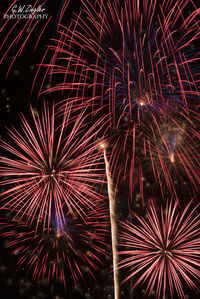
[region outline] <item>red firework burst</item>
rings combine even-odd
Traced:
[[[199,89],[199,75],[200,71],[197,65],[199,58],[199,53],[195,43],[199,38],[199,11],[193,1],[164,1],[160,4],[156,1],[146,0],[142,1],[112,1],[96,0],[93,5],[87,0],[81,2],[84,8],[79,14],[74,16],[69,27],[65,27],[64,20],[61,20],[60,31],[60,38],[55,46],[50,48],[53,54],[52,60],[46,64],[47,68],[46,74],[50,74],[50,79],[59,77],[59,82],[47,91],[70,91],[71,102],[90,103],[88,110],[94,115],[98,115],[99,109],[108,118],[106,125],[102,124],[105,139],[111,135],[110,142],[113,146],[111,168],[113,174],[123,172],[125,177],[130,177],[130,193],[132,197],[133,174],[137,168],[141,172],[143,161],[139,159],[139,150],[137,140],[141,135],[145,135],[144,128],[157,129],[157,124],[167,120],[172,121],[174,126],[179,127],[177,120],[178,118],[192,128],[193,134],[199,137],[197,128],[200,119],[198,107]],[[196,175],[192,165],[184,167],[186,175],[191,179],[190,169]],[[169,183],[170,178],[166,178],[169,191],[174,187]],[[193,10],[189,16],[186,11],[189,6]],[[116,172],[117,163],[123,159],[123,166],[120,164]],[[143,140],[144,150],[146,141]],[[136,162],[140,160],[140,165]]]
[[[48,278],[48,280],[52,285],[59,281],[65,286],[70,285],[71,275],[75,284],[80,278],[84,279],[87,273],[94,277],[94,273],[102,262],[102,258],[106,256],[106,249],[108,246],[106,243],[106,235],[108,235],[107,226],[105,218],[108,213],[104,205],[98,205],[95,212],[93,211],[87,212],[84,219],[74,216],[69,213],[65,214],[65,222],[61,223],[55,216],[51,218],[50,228],[43,229],[40,227],[36,233],[34,226],[30,226],[23,222],[19,221],[16,217],[12,219],[10,214],[5,215],[4,219],[1,219],[1,229],[3,230],[2,237],[6,238],[5,247],[11,250],[11,254],[17,256],[18,260],[17,264],[18,266],[17,270],[23,267],[27,270],[27,274],[31,274],[34,279]]]
[[[158,2],[146,0],[141,4],[136,0],[132,1],[112,1],[96,0],[92,6],[89,0],[83,0],[82,4],[84,8],[79,15],[75,15],[68,29],[61,24],[61,34],[56,46],[49,48],[54,52],[54,57],[48,65],[50,75],[62,75],[64,80],[50,90],[63,90],[71,88],[76,94],[86,98],[90,97],[92,103],[102,103],[107,106],[112,126],[118,127],[125,121],[134,121],[143,122],[145,118],[149,121],[157,115],[166,117],[166,112],[176,110],[188,118],[188,99],[199,97],[198,84],[198,77],[199,71],[194,71],[194,65],[198,58],[198,50],[189,51],[191,43],[199,38],[199,24],[198,20],[199,12],[192,1],[164,1],[157,11]],[[194,8],[190,16],[183,19],[184,9],[190,5]],[[183,24],[179,26],[180,19]]]
[[[54,109],[50,112],[48,107],[44,107],[41,116],[35,115],[33,110],[31,109],[33,123],[30,125],[22,114],[21,132],[14,129],[8,131],[11,138],[11,144],[2,141],[1,147],[5,150],[6,157],[0,157],[1,166],[0,175],[3,179],[1,185],[7,189],[2,192],[3,208],[8,208],[21,214],[20,218],[28,214],[27,219],[31,224],[35,217],[39,220],[38,224],[42,219],[45,227],[46,222],[50,223],[52,210],[55,210],[56,217],[61,220],[64,219],[64,209],[73,213],[77,213],[84,217],[83,207],[90,209],[95,209],[96,203],[103,198],[98,192],[97,187],[102,183],[103,173],[103,153],[99,151],[97,142],[92,140],[98,132],[96,124],[88,129],[87,125],[84,125],[85,118],[83,111],[72,125],[70,117],[70,108],[66,108],[65,112],[61,120],[56,120]]]
[[[140,283],[147,283],[146,293],[151,294],[155,286],[157,298],[161,298],[161,296],[165,296],[167,291],[168,285],[172,299],[175,291],[179,297],[184,298],[183,285],[183,280],[191,288],[199,290],[193,280],[200,280],[200,265],[199,261],[200,255],[200,218],[195,207],[190,213],[190,202],[181,213],[178,211],[177,202],[173,205],[172,201],[165,209],[161,209],[160,213],[156,212],[156,208],[152,202],[145,218],[135,215],[140,225],[128,223],[126,224],[122,223],[123,231],[120,238],[125,242],[121,245],[130,248],[118,253],[126,256],[121,262],[120,268],[129,268],[130,273],[124,281],[128,280],[132,277],[136,276],[137,280],[134,286]]]

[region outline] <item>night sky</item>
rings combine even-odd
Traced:
[[[35,52],[33,50],[37,39],[31,38],[24,48],[20,56],[7,74],[8,69],[19,48],[13,46],[3,61],[0,66],[0,136],[3,140],[7,140],[6,127],[11,128],[13,125],[16,129],[20,127],[20,113],[22,112],[28,120],[31,118],[30,103],[34,109],[40,111],[44,100],[51,102],[56,102],[55,95],[47,94],[38,98],[38,92],[44,73],[41,69],[35,85],[31,94],[32,85],[37,71],[37,66],[40,63],[50,39],[56,38],[56,25],[59,9],[62,3],[62,0],[54,1],[47,1],[45,5],[46,11],[52,18],[51,22],[43,35]],[[108,233],[107,240],[108,245],[106,249],[107,255],[99,266],[99,270],[95,274],[95,280],[89,275],[87,267],[81,265],[84,277],[75,286],[70,272],[66,282],[66,291],[61,282],[50,281],[46,278],[38,280],[32,278],[31,274],[26,272],[26,268],[17,268],[18,255],[12,255],[7,246],[8,238],[1,238],[0,273],[0,278],[1,298],[6,299],[17,298],[24,299],[28,298],[33,299],[42,299],[46,298],[59,299],[65,298],[82,299],[113,299],[113,287],[112,264],[109,234]],[[117,212],[119,220],[130,220],[129,209],[129,204],[123,199],[130,197],[127,181],[119,184],[117,195]],[[162,197],[159,186],[155,182],[152,171],[146,173],[144,180],[144,190],[145,206],[148,206],[150,199],[153,199],[156,205],[158,202],[158,197],[162,203]],[[145,286],[137,285],[132,295],[131,288],[132,280],[124,284],[121,288],[121,292],[120,299],[147,298],[145,294]],[[134,189],[134,213],[145,216],[145,212],[140,193],[139,185]],[[189,193],[184,193],[182,188],[177,187],[178,194],[182,196],[182,203],[188,202],[188,198],[193,197],[193,192],[187,179],[183,177],[182,183],[188,186],[184,189]],[[65,25],[68,26],[71,17],[73,12],[78,12],[80,8],[80,1],[73,0],[68,8]],[[189,290],[187,286],[184,286],[185,298],[199,298],[199,294]],[[1,1],[1,18],[13,1]],[[12,24],[10,23],[0,34],[1,43],[3,42]],[[15,32],[10,36],[6,43],[7,47],[15,37],[19,28],[16,28]],[[9,221],[12,216],[4,212],[0,215]],[[36,2],[31,0],[27,1],[21,1],[21,2],[30,4]],[[0,234],[4,233],[4,228],[0,228]],[[38,26],[38,32],[40,32],[41,20]],[[106,186],[101,190],[106,194]],[[150,298],[155,298],[155,290]],[[193,205],[197,202],[198,194],[195,199]],[[121,273],[121,279],[127,274]],[[58,93],[56,96],[60,97],[63,95]],[[169,199],[171,194],[166,194]]]

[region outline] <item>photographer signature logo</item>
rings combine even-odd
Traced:
[[[8,13],[4,15],[4,19],[47,19],[49,15],[45,13],[46,11],[46,9],[40,5],[41,6],[35,7],[31,5],[13,5]]]

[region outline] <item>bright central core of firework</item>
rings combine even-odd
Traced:
[[[48,180],[52,181],[59,177],[59,175],[60,175],[62,171],[59,169],[57,167],[57,170],[55,165],[50,166],[52,167],[48,166],[47,165],[45,172],[43,176],[44,180],[46,178]]]
[[[50,176],[53,177],[55,176],[55,170],[52,170],[52,174],[51,172]]]
[[[166,257],[166,258],[170,256],[173,257],[172,253],[166,248],[164,249],[163,250],[163,255],[167,256]]]
[[[141,99],[139,102],[140,107],[141,106],[145,106],[143,105],[145,104],[143,100]]]
[[[149,94],[145,91],[144,94],[138,97],[137,96],[136,102],[137,102],[139,106],[145,106],[150,102],[150,98]]]
[[[174,153],[170,153],[170,158],[169,156],[171,163],[173,163],[175,162],[175,158]]]

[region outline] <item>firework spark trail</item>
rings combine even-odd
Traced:
[[[119,274],[117,266],[118,264],[117,240],[117,223],[116,208],[114,194],[114,190],[113,183],[109,167],[109,163],[107,159],[106,152],[106,146],[103,142],[100,147],[103,149],[104,155],[104,159],[106,168],[107,184],[109,200],[110,220],[111,228],[112,248],[113,262],[113,266],[114,286],[114,297],[115,299],[119,299]]]
[[[134,287],[141,283],[146,285],[146,292],[150,295],[155,288],[157,288],[156,294],[157,298],[165,297],[168,289],[172,298],[173,298],[175,291],[180,298],[184,298],[183,285],[183,281],[192,289],[199,291],[197,286],[193,280],[200,282],[200,217],[197,210],[198,205],[190,212],[191,202],[186,206],[184,210],[180,212],[176,200],[174,207],[172,202],[167,204],[166,210],[162,209],[160,213],[158,213],[155,206],[152,202],[145,218],[135,215],[139,224],[126,223],[122,223],[123,231],[120,236],[124,243],[120,245],[128,248],[118,253],[127,256],[121,260],[119,268],[129,269],[129,275],[124,279],[123,283],[135,276],[136,280]]]
[[[73,123],[71,116],[71,108],[66,106],[66,110],[61,120],[56,120],[55,116],[54,105],[51,112],[45,105],[40,117],[32,112],[33,125],[29,125],[26,119],[22,115],[21,133],[15,129],[9,130],[9,134],[11,138],[11,144],[2,141],[1,146],[9,157],[0,157],[1,166],[0,175],[3,179],[0,185],[7,188],[2,194],[3,207],[21,213],[22,219],[24,214],[29,214],[30,225],[35,217],[39,220],[43,219],[44,227],[47,221],[50,224],[52,209],[55,209],[58,219],[64,219],[63,208],[67,207],[70,212],[81,214],[84,218],[84,212],[83,207],[90,209],[94,209],[97,202],[101,200],[101,196],[97,191],[97,184],[101,185],[103,180],[103,171],[104,167],[103,158],[103,154],[98,151],[98,146],[92,140],[98,132],[97,123],[88,130],[83,110]]]
[[[187,177],[190,191],[193,196],[199,190],[200,174],[200,164],[199,160],[200,156],[199,145],[199,135],[193,125],[189,125],[185,122],[177,118],[176,123],[164,120],[145,127],[141,136],[141,138],[136,140],[138,148],[141,148],[141,153],[140,157],[144,175],[149,176],[154,175],[156,182],[160,182],[159,184],[163,198],[165,198],[165,190],[168,190],[171,194],[175,194],[178,200],[179,195],[176,186],[179,184],[181,192],[187,187],[186,184]],[[182,181],[185,184],[180,184]]]
[[[200,35],[199,24],[199,8],[195,9],[193,1],[188,0],[184,1],[180,0],[172,1],[165,0],[161,3],[150,0],[138,1],[96,0],[92,1],[82,0],[83,9],[74,18],[68,28],[63,27],[65,3],[61,11],[59,20],[61,36],[55,47],[49,47],[53,52],[53,57],[50,62],[46,64],[47,70],[41,85],[41,94],[46,77],[58,76],[62,81],[47,91],[69,91],[70,95],[64,102],[79,103],[90,103],[92,107],[92,114],[96,114],[100,104],[109,118],[109,129],[114,137],[113,149],[118,146],[117,151],[113,150],[114,157],[112,163],[108,164],[105,149],[104,156],[107,172],[110,203],[114,205],[114,197],[112,193],[112,180],[109,174],[118,172],[116,165],[120,159],[119,132],[122,132],[124,144],[122,148],[126,156],[125,169],[121,163],[118,177],[124,171],[123,179],[130,178],[129,185],[131,197],[133,192],[135,169],[138,169],[140,189],[143,195],[143,165],[137,155],[139,149],[137,139],[144,133],[143,124],[152,129],[153,143],[145,136],[143,151],[150,155],[154,175],[162,187],[160,168],[164,175],[167,186],[170,191],[176,193],[171,174],[167,165],[168,160],[174,171],[179,161],[188,179],[195,184],[199,182],[199,170],[193,162],[197,161],[199,153],[188,144],[179,144],[179,148],[171,148],[163,135],[159,137],[163,141],[161,151],[158,145],[158,138],[155,137],[154,124],[167,119],[176,124],[177,116],[194,128],[190,130],[199,138],[196,124],[200,118],[198,113],[194,114],[199,107],[198,100],[200,94],[198,89],[199,81],[199,51],[195,45]],[[37,185],[32,190],[28,180],[26,183],[29,191],[35,192],[43,179],[51,181],[46,188],[47,192],[56,182],[61,184],[66,177],[66,171],[59,175],[55,172],[52,152],[49,159],[50,172],[43,168],[44,159],[42,151],[38,149],[42,158],[39,165],[35,165]],[[13,188],[13,199],[10,203],[11,208],[15,206],[14,197],[19,207],[23,203],[19,200],[22,177]],[[37,26],[37,22],[27,23],[28,34],[17,54],[18,56]],[[12,162],[16,169],[25,167],[29,173],[34,173],[32,160],[27,168],[27,160],[19,167],[18,162],[12,161],[7,158],[7,165]],[[58,217],[63,212],[58,203],[61,199],[61,192],[52,195],[50,202],[55,201]],[[79,199],[83,199],[80,194],[82,190],[80,182],[80,175],[74,183]],[[34,216],[32,205],[30,201],[25,207],[25,212],[29,211]],[[42,179],[38,181],[39,176],[37,172],[38,166],[42,168]],[[188,16],[184,18],[185,11],[191,5],[192,11]],[[72,202],[67,205],[69,209],[76,204],[71,197]],[[20,33],[13,42],[12,47],[21,37]],[[91,162],[88,158],[86,166],[87,172]],[[95,157],[88,149],[88,154],[91,159]],[[89,178],[95,184],[95,174]],[[10,153],[19,154],[9,147]],[[45,210],[50,215],[51,206]],[[47,206],[43,204],[41,215]],[[71,196],[69,189],[64,195]],[[30,141],[33,135],[27,132]],[[86,156],[82,155],[79,160],[84,160]],[[128,146],[131,138],[131,152]],[[24,143],[24,148],[29,150],[28,146]],[[72,176],[68,184],[72,185]],[[10,176],[11,168],[6,173]],[[41,143],[44,137],[41,133]],[[7,179],[7,185],[12,182]],[[11,50],[10,46],[5,55]],[[164,156],[162,149],[167,152]],[[50,143],[49,149],[53,148]],[[86,179],[87,175],[83,170]],[[103,127],[108,128],[107,124]]]
[[[64,16],[64,14],[66,11],[70,0],[64,0],[58,8],[58,12],[53,16],[48,14],[48,0],[42,1],[36,0],[33,5],[29,5],[25,4],[20,6],[17,0],[14,0],[5,13],[0,21],[1,27],[0,32],[2,34],[6,33],[1,44],[0,49],[0,65],[14,48],[16,52],[8,68],[7,75],[11,69],[14,63],[21,55],[24,49],[24,47],[30,43],[30,39],[35,39],[34,51],[36,50],[44,33],[48,34],[48,30],[52,27],[56,28],[51,31],[57,31],[57,27],[60,22]],[[27,19],[23,18],[23,14],[29,15]]]
[[[199,14],[199,10],[195,11],[192,15],[184,20],[184,26],[180,26],[180,33],[183,38],[177,40],[175,27],[182,16],[182,12],[189,1],[184,4],[179,1],[166,8],[166,1],[160,6],[162,17],[154,11],[157,4],[147,0],[143,2],[141,11],[137,1],[123,3],[121,7],[117,1],[105,3],[101,0],[95,2],[94,8],[89,1],[82,1],[84,13],[75,16],[70,28],[66,28],[61,24],[62,31],[61,38],[53,49],[55,56],[59,54],[59,61],[54,65],[50,63],[51,74],[63,74],[65,79],[55,89],[66,89],[70,88],[66,80],[67,75],[73,74],[72,89],[74,84],[80,87],[86,85],[92,89],[92,101],[99,99],[101,103],[108,104],[113,114],[114,123],[117,127],[124,117],[136,119],[139,114],[139,123],[147,112],[155,116],[156,112],[162,115],[166,115],[166,105],[173,110],[177,104],[187,118],[188,110],[186,96],[191,97],[200,95],[197,89],[197,75],[192,72],[192,64],[199,60],[193,53],[190,57],[181,42],[184,37],[188,45],[198,38],[199,21],[195,22]],[[180,9],[174,14],[172,13],[177,5]],[[158,24],[154,27],[154,18],[158,18]],[[73,46],[80,47],[77,54]],[[76,76],[81,76],[82,80],[74,80]],[[115,40],[116,31],[120,40]],[[88,79],[92,79],[89,83],[86,79],[89,71]],[[117,110],[121,111],[117,117]],[[89,25],[87,22],[91,22],[91,29]],[[175,77],[172,70],[176,71]],[[65,64],[61,65],[63,59]]]
[[[75,285],[85,275],[84,268],[87,268],[86,272],[95,277],[95,273],[98,269],[98,265],[102,264],[101,257],[107,256],[105,249],[107,246],[108,222],[104,219],[108,217],[108,209],[102,203],[97,206],[95,211],[86,211],[85,219],[71,215],[69,212],[65,214],[65,222],[57,219],[56,213],[52,213],[50,228],[43,228],[41,225],[36,233],[34,226],[29,225],[25,222],[19,221],[17,217],[11,218],[12,214],[8,213],[4,218],[0,220],[2,231],[1,236],[6,239],[6,248],[10,249],[13,255],[18,255],[18,268],[26,267],[28,275],[30,272],[34,279],[48,278],[49,282],[53,283],[60,279],[65,288],[71,275]]]
[[[200,9],[196,7],[193,1],[188,0],[166,1],[161,2],[145,0],[141,2],[136,0],[130,1],[113,1],[95,0],[92,5],[90,1],[86,0],[81,2],[84,9],[74,16],[69,27],[65,27],[64,18],[60,23],[61,34],[54,47],[48,49],[53,52],[54,58],[49,64],[41,63],[46,67],[51,79],[60,75],[58,84],[52,85],[48,92],[68,91],[76,95],[69,98],[73,104],[87,102],[94,115],[101,109],[101,113],[108,115],[109,121],[106,125],[102,124],[102,129],[106,131],[104,136],[108,133],[112,136],[109,142],[113,144],[113,161],[110,165],[111,173],[117,172],[124,182],[129,176],[129,188],[131,198],[133,191],[133,173],[136,173],[136,168],[142,174],[142,162],[138,154],[141,150],[137,145],[136,139],[145,134],[145,127],[151,127],[153,135],[157,124],[169,119],[173,125],[178,127],[177,118],[181,118],[192,131],[194,135],[199,136],[197,128],[200,118],[198,111],[199,87],[199,51],[196,45],[200,35],[199,24],[199,17]],[[175,153],[171,153],[170,160],[174,161],[179,160],[186,175],[196,188],[195,181],[199,181],[199,176],[185,153],[179,159]],[[168,190],[174,192],[175,188],[169,174],[168,169],[163,166]],[[161,177],[153,164],[156,179],[162,189]],[[191,14],[185,16],[186,7],[192,8]],[[143,192],[143,186],[139,177],[141,193]],[[122,156],[125,168],[119,163]],[[143,152],[148,144],[144,141]],[[162,156],[158,154],[157,158],[163,160]],[[120,164],[118,169],[115,165]],[[193,156],[197,153],[193,151]]]

